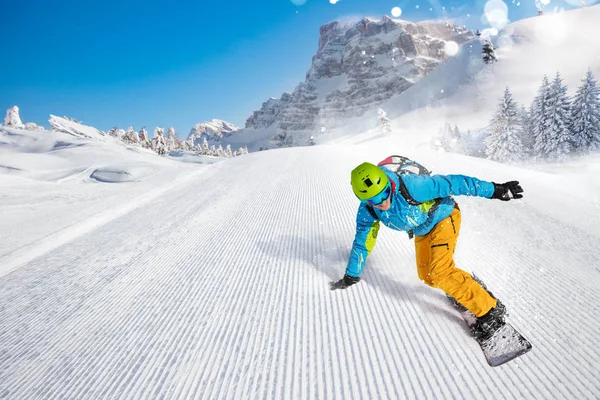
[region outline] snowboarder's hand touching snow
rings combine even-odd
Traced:
[[[498,199],[504,201],[508,201],[512,199],[519,199],[523,197],[522,192],[523,194],[523,190],[518,181],[511,181],[501,184],[493,183],[495,187],[495,191],[491,198],[494,199]]]

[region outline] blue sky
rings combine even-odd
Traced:
[[[317,48],[320,26],[333,20],[357,16],[381,17],[396,6],[402,9],[401,19],[418,20],[461,16],[461,23],[472,29],[484,27],[480,20],[485,2],[444,1],[432,0],[421,1],[343,0],[333,5],[327,0],[308,0],[302,5],[293,4],[304,0],[212,1],[177,0],[154,2],[133,0],[73,1],[22,0],[9,2],[4,5],[0,34],[4,42],[4,55],[0,68],[0,108],[4,110],[16,104],[20,107],[22,122],[33,122],[46,126],[50,114],[72,117],[103,130],[118,126],[124,129],[131,125],[138,130],[145,125],[150,133],[156,126],[175,126],[179,137],[186,137],[193,124],[216,118],[243,126],[246,119],[270,97],[279,97],[284,91],[291,92],[303,79]],[[519,6],[511,0],[507,2],[511,21],[534,15],[536,9],[533,0],[521,1]]]

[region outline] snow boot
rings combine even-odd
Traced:
[[[472,334],[476,339],[480,341],[489,339],[495,332],[505,324],[506,309],[503,303],[497,300],[497,305],[486,314],[476,319],[476,323],[472,326],[471,331]]]

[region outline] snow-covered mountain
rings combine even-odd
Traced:
[[[444,22],[437,23],[425,22],[414,24],[385,18],[377,21],[366,19],[357,24],[333,23],[322,27],[319,49],[307,74],[306,81],[300,84],[293,93],[270,99],[248,119],[246,126],[226,140],[235,148],[245,145],[251,150],[282,145],[307,145],[307,136],[314,135],[317,145],[340,137],[361,133],[371,136],[381,133],[375,127],[378,119],[377,108],[383,108],[392,122],[392,134],[409,134],[413,131],[421,132],[414,140],[425,142],[441,128],[440,120],[456,124],[463,130],[477,130],[487,125],[498,100],[508,85],[519,103],[529,105],[539,87],[543,75],[553,76],[559,70],[572,94],[589,67],[596,76],[600,76],[600,58],[594,49],[600,48],[596,21],[600,20],[600,5],[530,18],[509,24],[493,38],[499,61],[488,67],[482,61],[482,39]],[[416,44],[419,56],[411,56],[410,45],[402,47],[405,42]],[[457,53],[452,52],[451,39],[461,44]],[[362,95],[353,100],[353,91],[361,91]],[[402,49],[401,57],[395,57],[394,49]],[[414,33],[418,27],[428,33]]]
[[[217,119],[212,119],[211,121],[197,124],[192,128],[187,140],[190,141],[197,145],[201,145],[205,137],[210,145],[217,145],[222,139],[227,137],[238,130],[239,128],[233,124]]]
[[[332,22],[321,27],[318,48],[304,82],[300,83],[291,94],[285,93],[278,99],[271,98],[246,121],[245,129],[266,130],[274,134],[271,144],[277,146],[304,145],[307,137],[324,128],[328,129],[343,125],[348,117],[360,116],[383,101],[401,93],[441,64],[448,57],[447,50],[449,43],[462,44],[474,38],[472,32],[445,21],[428,21],[415,23],[384,17],[380,20],[366,18],[354,23]]]

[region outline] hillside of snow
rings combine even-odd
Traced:
[[[188,155],[177,157],[159,157],[154,152],[138,147],[127,146],[113,137],[102,136],[101,141],[85,138],[77,134],[38,130],[32,131],[0,127],[0,199],[3,223],[0,238],[2,245],[0,252],[0,275],[9,271],[36,257],[38,249],[55,248],[75,235],[94,229],[99,222],[115,218],[136,207],[144,206],[165,189],[165,182],[172,183],[177,182],[189,171],[202,170],[203,166],[194,166],[188,163],[204,161]],[[182,158],[186,163],[174,161]]]
[[[600,350],[597,345],[600,286],[600,187],[580,184],[583,180],[596,181],[600,159],[589,156],[584,172],[567,164],[552,173],[409,147],[400,137],[354,143],[275,150],[241,156],[204,167],[163,160],[151,166],[161,170],[145,178],[119,183],[106,183],[88,178],[90,170],[67,179],[42,180],[30,175],[1,173],[0,239],[3,244],[0,267],[0,399],[58,398],[424,398],[591,399],[600,397]],[[382,228],[361,282],[347,290],[330,292],[328,282],[342,277],[354,235],[357,201],[349,186],[350,169],[364,160],[377,161],[394,152],[417,159],[436,173],[462,173],[493,181],[520,180],[525,190],[523,200],[506,202],[477,198],[459,198],[463,222],[455,260],[462,269],[475,272],[509,308],[508,320],[533,343],[533,351],[496,369],[487,366],[481,351],[442,292],[423,285],[417,278],[413,244],[405,234]],[[61,159],[70,160],[70,171],[79,155],[99,160],[98,166],[124,163],[124,153],[110,158],[100,145],[81,138],[80,146],[46,153],[44,169],[57,171],[64,167]],[[3,139],[14,137],[15,131],[6,131]]]

